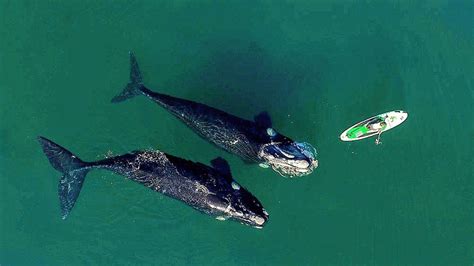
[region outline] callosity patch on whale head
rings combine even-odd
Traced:
[[[249,225],[258,228],[263,228],[269,216],[268,214],[261,204],[259,200],[248,191],[232,180],[231,189],[225,193],[219,194],[211,194],[207,195],[207,202],[209,207],[211,207],[217,219],[222,220],[230,219],[238,221],[243,224]]]
[[[315,148],[308,143],[302,142],[296,142],[282,135],[275,133],[275,131],[267,129],[267,133],[271,139],[270,143],[262,145],[258,155],[262,159],[276,171],[286,177],[294,177],[308,175],[318,166],[317,153]]]

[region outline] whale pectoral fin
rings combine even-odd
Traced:
[[[265,111],[262,112],[258,114],[259,115],[254,116],[254,120],[257,125],[264,128],[270,128],[272,127],[272,123],[270,115]]]
[[[211,160],[211,163],[212,167],[224,175],[228,177],[232,177],[230,167],[227,161],[221,157],[214,158],[216,159]]]

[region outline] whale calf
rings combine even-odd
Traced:
[[[122,92],[113,98],[112,102],[117,103],[141,94],[146,96],[164,108],[183,122],[200,136],[221,148],[240,157],[246,161],[258,163],[264,166],[270,166],[284,177],[296,177],[310,174],[318,165],[316,157],[316,151],[309,143],[297,142],[279,133],[272,127],[270,118],[266,112],[257,115],[253,121],[243,119],[207,105],[151,91],[144,85],[137,61],[134,55],[130,51],[130,81]]]
[[[160,151],[135,151],[130,153],[93,162],[87,162],[83,161],[69,151],[57,144],[43,137],[38,137],[39,143],[52,166],[62,174],[58,188],[62,218],[66,218],[72,209],[79,195],[86,175],[91,169],[106,169],[128,178],[165,195],[183,202],[197,210],[222,220],[229,219],[258,228],[262,228],[270,217],[258,199],[233,179],[227,162],[221,158],[217,158],[211,161],[212,167],[173,156]]]

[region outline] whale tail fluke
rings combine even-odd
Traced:
[[[69,151],[52,141],[40,136],[38,140],[44,152],[52,166],[57,170],[63,174],[58,185],[58,190],[62,219],[66,219],[66,218],[72,209],[79,195],[86,175],[90,171],[89,163],[84,162]]]
[[[111,102],[115,103],[124,101],[125,100],[133,97],[137,95],[141,94],[141,89],[143,86],[142,78],[137,61],[133,53],[131,51],[129,52],[130,58],[130,81],[119,95],[115,96],[111,101]]]

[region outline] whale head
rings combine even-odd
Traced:
[[[234,181],[232,181],[232,191],[224,194],[211,194],[207,195],[207,205],[212,208],[212,212],[218,220],[226,220],[228,219],[237,221],[243,224],[258,228],[263,228],[269,217],[269,215],[257,198],[244,188],[239,185]]]
[[[246,189],[237,183],[233,178],[228,163],[223,159],[219,157],[211,161],[212,166],[214,170],[211,175],[211,179],[215,181],[214,189],[208,190],[206,197],[207,209],[220,220],[225,220],[229,219],[237,221],[243,224],[249,225],[258,228],[263,228],[268,219],[269,215],[263,207],[259,200]]]
[[[263,144],[260,149],[259,156],[262,159],[277,172],[286,177],[297,177],[310,174],[318,165],[318,160],[316,159],[317,153],[315,148],[308,143],[294,141],[289,138],[282,135],[270,128],[267,128],[267,133],[270,138],[269,143]]]

